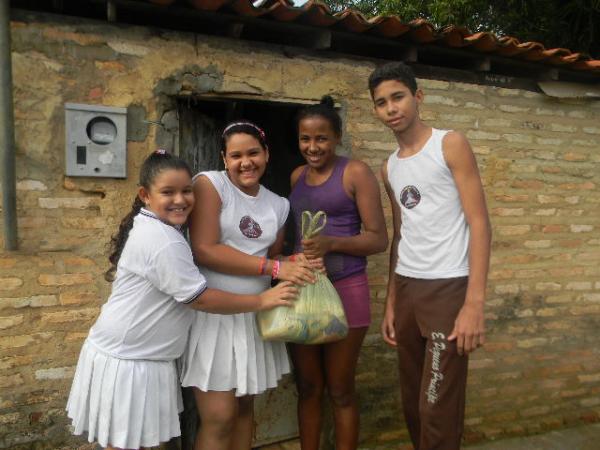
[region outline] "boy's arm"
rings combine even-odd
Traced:
[[[456,318],[454,328],[448,339],[457,341],[458,354],[469,353],[485,342],[484,312],[485,294],[489,264],[491,240],[491,228],[488,215],[485,198],[476,160],[469,143],[465,136],[457,132],[450,132],[444,137],[443,144],[444,156],[454,178],[459,193],[462,206],[469,229],[469,280],[464,304]]]
[[[392,210],[393,226],[393,237],[390,250],[389,267],[389,274],[384,315],[381,327],[382,336],[385,342],[393,346],[397,345],[395,334],[395,307],[396,295],[395,272],[398,256],[398,246],[400,238],[400,231],[401,219],[400,208],[396,201],[387,176],[387,160],[382,167],[381,173],[385,189],[390,201]]]

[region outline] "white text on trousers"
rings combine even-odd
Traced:
[[[426,392],[427,400],[430,404],[434,404],[437,402],[439,393],[439,386],[444,377],[444,376],[440,369],[441,354],[446,348],[445,340],[446,338],[444,333],[438,332],[432,332],[431,337],[433,345],[429,351],[432,353],[431,374],[430,382]]]

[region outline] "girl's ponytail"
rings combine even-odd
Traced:
[[[117,234],[111,238],[110,247],[111,252],[108,258],[112,266],[105,272],[105,279],[110,282],[114,281],[118,262],[128,237],[129,233],[133,226],[134,219],[144,205],[141,199],[136,195],[135,199],[132,205],[131,211],[121,220]]]

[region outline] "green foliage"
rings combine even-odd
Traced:
[[[521,42],[534,41],[543,43],[546,48],[561,47],[590,54],[600,59],[600,0],[324,0],[334,12],[349,8],[358,10],[368,17],[380,15],[396,15],[406,22],[419,18],[424,18],[439,28],[448,25],[464,26],[473,32],[482,31],[490,31],[500,36],[505,35],[517,37]]]

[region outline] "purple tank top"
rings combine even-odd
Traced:
[[[306,174],[308,167],[303,170],[290,195],[289,200],[296,226],[296,251],[301,251],[301,216],[303,211],[307,210],[312,212],[323,211],[327,214],[327,223],[321,234],[331,236],[353,236],[359,234],[361,229],[361,221],[356,202],[348,196],[343,187],[343,173],[348,162],[348,158],[338,156],[333,170],[329,178],[322,184],[315,186],[311,186],[306,183]],[[328,276],[333,281],[339,280],[354,274],[365,271],[366,265],[366,257],[332,252],[325,255],[324,261]]]

